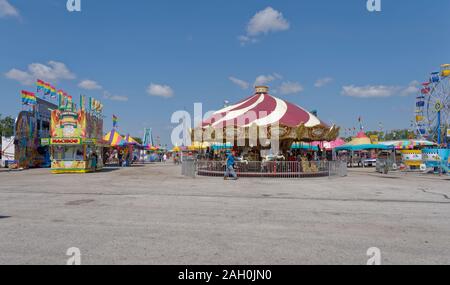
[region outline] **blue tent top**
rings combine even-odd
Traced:
[[[216,143],[211,146],[212,149],[216,151],[217,150],[221,150],[232,149],[233,147],[234,146],[230,143],[224,143],[226,144],[220,143]]]
[[[294,143],[293,145],[292,143],[291,149],[297,150],[299,149],[304,150],[319,151],[318,146],[309,145],[309,144],[298,143]]]
[[[338,151],[344,150],[351,151],[373,150],[390,150],[394,149],[394,147],[380,144],[365,144],[361,145],[344,145],[336,148],[335,150]]]

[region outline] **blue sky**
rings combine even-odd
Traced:
[[[267,83],[275,95],[311,110],[318,110],[320,119],[346,128],[357,126],[357,117],[362,116],[367,129],[377,129],[380,121],[388,129],[409,127],[413,114],[414,98],[418,83],[426,80],[429,72],[438,70],[440,64],[450,62],[450,1],[442,0],[382,0],[382,13],[369,13],[366,8],[366,0],[333,1],[329,0],[279,0],[275,1],[199,0],[124,1],[82,0],[82,12],[68,13],[65,0],[0,0],[0,83],[1,89],[0,114],[15,115],[20,109],[20,89],[33,91],[36,87],[27,85],[38,76],[75,96],[84,94],[104,100],[106,118],[105,131],[111,127],[110,117],[114,114],[119,115],[121,131],[140,137],[145,127],[152,127],[163,143],[169,143],[171,128],[170,117],[175,110],[185,109],[193,113],[193,102],[203,102],[205,110],[219,109],[225,100],[235,102],[252,94],[252,87],[259,76],[259,83]]]

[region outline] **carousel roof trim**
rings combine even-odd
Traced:
[[[256,92],[253,96],[249,97],[238,103],[214,112],[212,116],[202,122],[202,128],[212,127],[215,128],[235,125],[241,127],[249,127],[253,125],[260,126],[265,126],[277,123],[291,127],[296,127],[303,124],[307,128],[315,127],[320,125],[328,127],[328,125],[319,120],[316,116],[296,104],[291,103],[282,99],[273,96],[268,93],[260,93]],[[255,113],[249,115],[251,111]]]

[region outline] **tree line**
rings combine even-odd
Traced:
[[[3,117],[1,113],[0,116],[0,135],[5,137],[9,137],[14,135],[14,130],[15,120],[13,117],[9,116]],[[1,145],[1,141],[0,143]]]

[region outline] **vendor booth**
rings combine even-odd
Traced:
[[[51,147],[51,155],[52,159],[51,168],[51,173],[85,173],[103,169],[103,159],[102,159],[104,143],[102,137],[103,127],[102,110],[103,106],[98,101],[91,99],[88,111],[81,107],[78,111],[72,103],[68,108],[66,104],[61,105],[57,110],[53,110],[51,116],[51,137],[49,143]]]
[[[424,149],[423,152],[423,159],[425,164],[428,169],[432,169],[435,171],[439,171],[444,172],[448,174],[450,174],[450,149]]]
[[[371,139],[362,131],[349,142],[341,146],[335,148],[341,158],[346,160],[351,168],[356,165],[364,167],[367,166],[376,166],[379,152],[383,151],[387,151],[391,152],[395,148],[392,146],[372,143]],[[393,151],[391,155],[394,155]]]

